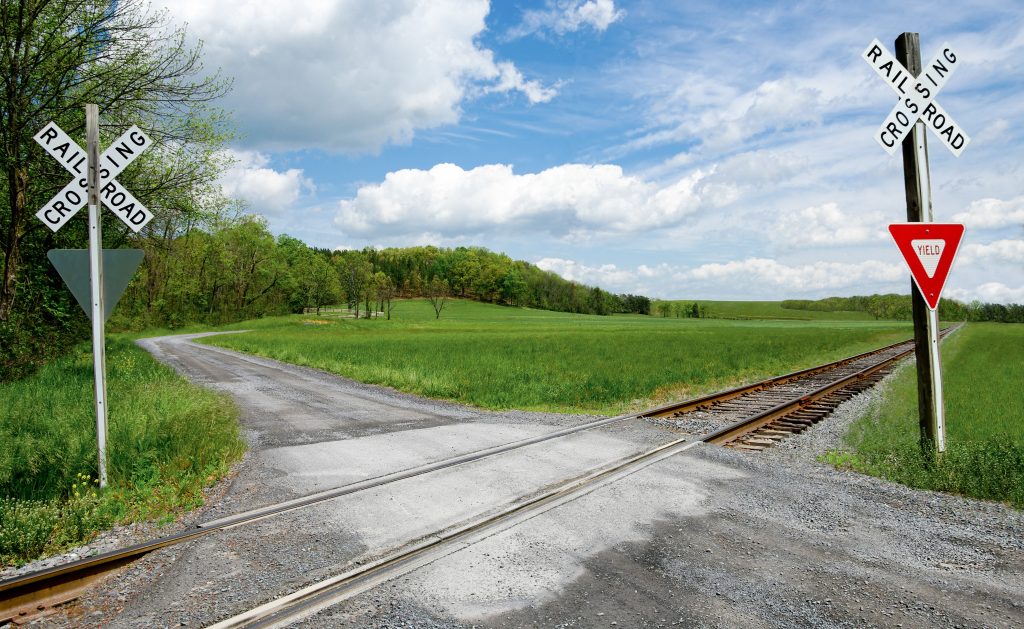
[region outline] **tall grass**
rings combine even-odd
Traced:
[[[228,398],[192,385],[125,339],[113,339],[107,344],[109,428],[108,432],[109,490],[96,491],[96,443],[92,385],[92,359],[88,346],[47,365],[29,378],[0,386],[0,529],[0,559],[4,564],[20,562],[82,542],[97,531],[116,522],[169,517],[176,511],[202,504],[202,488],[222,476],[243,451],[235,408]]]
[[[900,372],[887,386],[882,397],[872,406],[866,416],[852,426],[842,449],[829,453],[826,458],[831,462],[912,486],[1008,502],[1024,508],[1024,337],[1024,325],[973,322],[942,344],[943,381],[947,431],[947,451],[935,460],[923,455],[918,445],[919,434],[917,412],[916,370],[911,367]]]
[[[768,319],[818,321],[866,321],[875,319],[869,313],[862,311],[844,311],[802,310],[782,307],[784,302],[776,301],[727,301],[687,300],[669,300],[673,304],[682,304],[685,308],[697,302],[706,317],[728,319]],[[656,309],[652,308],[651,316],[662,316]]]
[[[340,320],[324,325],[304,325],[316,317],[293,317],[259,322],[251,333],[209,337],[204,342],[322,369],[362,381],[394,387],[404,391],[496,409],[512,408],[574,412],[614,413],[676,397],[782,373],[907,338],[911,329],[904,324],[859,321],[837,322],[727,321],[624,316],[604,317],[547,312],[454,301],[438,321],[424,301],[401,301],[392,320]]]

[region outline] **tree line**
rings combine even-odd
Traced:
[[[424,297],[435,300],[457,297],[499,304],[599,315],[623,312],[650,313],[650,300],[643,296],[613,294],[599,288],[573,282],[520,260],[479,247],[438,248],[433,246],[335,251],[311,247],[287,234],[274,238],[263,219],[249,214],[227,219],[219,217],[202,224],[187,220],[175,234],[149,232],[133,243],[145,251],[144,262],[112,318],[112,324],[126,328],[177,327],[194,322],[217,324],[250,318],[319,309],[340,303],[350,308],[355,316],[391,316],[397,298]]]
[[[867,296],[833,297],[817,300],[784,300],[781,305],[788,309],[822,311],[860,311],[870,313],[875,319],[912,320],[912,304],[910,295],[890,294],[876,294]],[[948,321],[988,321],[1014,323],[1024,323],[1024,304],[1010,304],[984,303],[977,300],[967,303],[952,299],[943,298],[939,302],[938,314],[940,319]]]

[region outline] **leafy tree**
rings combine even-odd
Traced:
[[[0,107],[0,190],[7,203],[0,204],[0,340],[18,339],[18,346],[30,347],[32,339],[41,339],[44,353],[53,353],[56,337],[73,337],[84,332],[84,316],[63,317],[69,299],[44,255],[51,247],[79,247],[86,239],[85,220],[73,220],[55,235],[33,217],[36,210],[66,184],[71,176],[33,141],[33,136],[51,120],[84,145],[84,104],[98,103],[102,122],[101,139],[118,135],[133,123],[139,125],[156,143],[118,179],[163,220],[154,220],[146,231],[176,235],[178,215],[201,211],[208,193],[226,161],[220,150],[225,137],[223,116],[207,104],[227,91],[227,84],[216,76],[201,76],[200,49],[185,46],[185,29],[168,28],[165,15],[150,10],[145,0],[98,2],[91,0],[14,0],[0,2],[0,79],[4,83]],[[117,246],[134,237],[116,218],[103,211],[106,243]],[[39,300],[58,305],[52,312],[41,312],[34,306]],[[156,268],[150,278],[158,283],[172,270]]]
[[[340,290],[340,282],[337,272],[333,266],[321,256],[307,249],[308,254],[302,257],[300,264],[291,269],[303,300],[303,308],[315,308],[318,315],[321,308],[336,301]]]
[[[355,318],[358,319],[360,314],[360,305],[367,290],[372,272],[372,265],[358,251],[344,251],[336,258],[336,267],[340,279],[341,287],[349,308],[354,310]]]
[[[385,313],[387,320],[391,320],[391,314],[394,307],[394,301],[397,294],[397,287],[395,281],[382,272],[378,271],[376,275],[376,283],[379,302],[379,310]]]

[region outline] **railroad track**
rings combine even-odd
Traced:
[[[430,541],[397,551],[383,558],[223,622],[216,627],[271,626],[308,615],[404,573],[535,514],[571,500],[702,442],[756,452],[808,427],[827,416],[840,403],[878,381],[894,364],[914,351],[911,340],[830,363],[648,411],[608,418],[354,483],[298,499],[203,523],[180,533],[9,579],[0,582],[0,624],[25,622],[61,604],[74,600],[100,579],[155,550],[187,542],[206,535],[393,482],[476,461],[549,440],[627,420],[643,419],[665,424],[680,432],[700,428],[696,437],[688,436],[587,473],[538,496],[446,534],[431,536]]]
[[[874,385],[892,370],[898,362],[914,353],[914,341],[905,341],[832,363],[800,371],[700,398],[666,406],[643,413],[642,417],[665,424],[682,431],[704,433],[702,441],[739,450],[756,452],[772,446],[792,435],[800,433],[829,416],[838,405]],[[942,338],[961,327],[957,325],[941,331]]]

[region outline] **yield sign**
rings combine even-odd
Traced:
[[[965,227],[961,224],[921,223],[890,223],[889,231],[908,265],[914,280],[922,296],[932,310],[936,310],[940,296],[963,235]]]
[[[144,256],[144,251],[140,249],[103,249],[103,280],[104,322],[109,319],[113,310],[135,273]],[[67,285],[87,316],[91,319],[93,314],[90,302],[90,274],[89,251],[82,249],[54,249],[48,251],[48,257]]]

